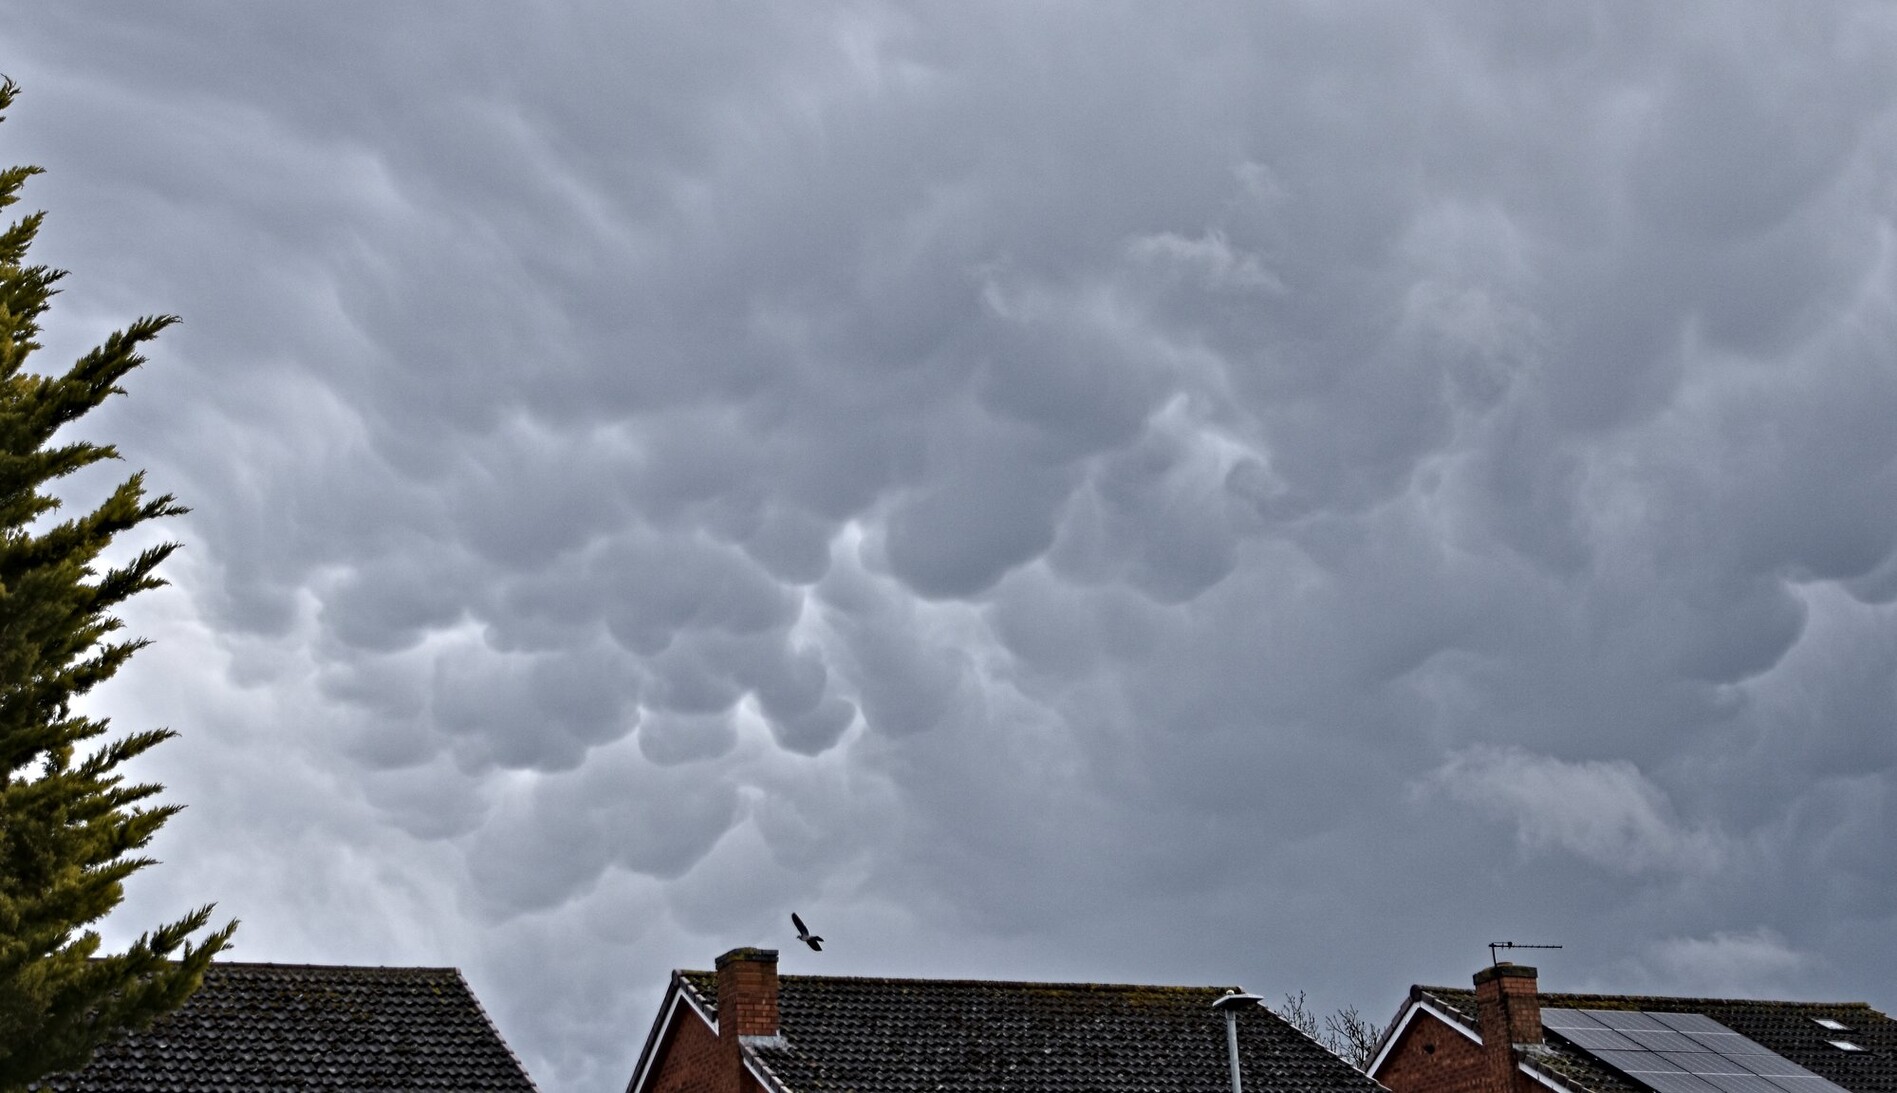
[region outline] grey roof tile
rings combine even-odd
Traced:
[[[225,962],[212,965],[200,990],[177,1012],[100,1049],[85,1069],[43,1081],[37,1088],[65,1093],[127,1093],[159,1090],[193,1093],[232,1090],[402,1091],[436,1089],[530,1093],[535,1088],[457,970],[450,968],[398,968],[294,965]]]
[[[804,976],[782,976],[779,983],[781,1046],[747,1049],[792,1093],[974,1093],[978,1091],[1088,1091],[1092,1093],[1229,1093],[1229,1075],[1224,1020],[1210,1006],[1227,988]],[[1246,1089],[1273,1093],[1378,1093],[1380,1086],[1261,1006],[1240,1017],[1240,1052]],[[716,979],[711,972],[682,972],[679,981],[709,1013],[716,1010]]]

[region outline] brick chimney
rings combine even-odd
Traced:
[[[1518,1072],[1516,1048],[1542,1044],[1544,1040],[1539,1007],[1536,968],[1500,962],[1477,973],[1473,978],[1476,994],[1479,1030],[1482,1038],[1488,1093],[1515,1093],[1526,1086]]]
[[[722,1075],[712,1088],[723,1093],[744,1093],[757,1090],[756,1082],[747,1079],[743,1048],[744,1043],[779,1035],[779,987],[776,950],[745,947],[731,950],[716,958],[717,1019]]]
[[[745,947],[731,950],[716,958],[718,1024],[721,1039],[732,1036],[751,1037],[775,1037],[779,1034],[778,955],[776,950]]]

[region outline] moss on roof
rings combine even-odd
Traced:
[[[910,979],[787,975],[780,977],[781,1045],[750,1045],[751,1056],[793,1093],[975,1093],[979,1091],[1149,1091],[1153,1093],[1228,1093],[1229,1077],[1224,1020],[1210,1004],[1233,987]],[[1380,1086],[1261,1006],[1239,1017],[1240,1052],[1247,1089],[1264,1093],[1380,1093]],[[680,972],[680,981],[709,1013],[716,1011],[716,977],[712,972]]]
[[[36,1088],[64,1093],[130,1093],[161,1089],[179,1093],[206,1093],[245,1089],[387,1091],[433,1089],[532,1093],[534,1086],[455,968],[357,967],[218,962],[208,970],[202,987],[182,1008],[149,1028],[100,1049],[86,1068],[44,1081]]]

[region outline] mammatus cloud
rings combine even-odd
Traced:
[[[55,359],[147,310],[188,319],[98,428],[192,507],[171,590],[131,621],[160,640],[100,703],[123,724],[180,728],[153,771],[188,803],[135,910],[217,899],[246,921],[243,957],[463,964],[545,1088],[612,1089],[626,1077],[666,969],[779,937],[789,905],[825,922],[828,970],[1232,982],[1375,1010],[1413,981],[1466,977],[1494,936],[1558,933],[1596,974],[1874,996],[1889,982],[1890,883],[1897,660],[1897,309],[1889,244],[1897,116],[1882,65],[1897,29],[1877,5],[1524,8],[1474,3],[1259,9],[764,7],[740,16],[595,7],[427,22],[394,8],[20,12],[3,66],[28,88],[3,134],[8,160],[43,163],[44,260],[73,270],[51,332]]]

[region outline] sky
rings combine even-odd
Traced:
[[[177,729],[140,770],[183,805],[105,932],[117,944],[204,901],[241,920],[233,960],[459,966],[543,1090],[622,1089],[672,970],[744,944],[779,947],[785,972],[1237,985],[1384,1018],[1412,983],[1466,984],[1499,939],[1564,945],[1532,955],[1547,989],[1897,1001],[1897,266],[1897,10],[1884,3],[957,3],[123,4],[0,0],[0,68],[24,88],[0,131],[0,162],[42,165],[22,207],[49,213],[33,257],[70,271],[35,366],[51,372],[139,314],[180,314],[123,396],[74,427],[126,459],[63,487],[78,505],[135,467],[193,510],[155,532],[184,544],[125,620],[153,644],[91,701],[119,729]],[[792,909],[831,941],[820,956],[794,947]]]

